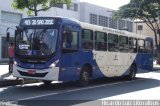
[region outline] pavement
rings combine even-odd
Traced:
[[[7,73],[9,72],[8,69],[8,65],[3,65],[5,64],[2,65],[1,63],[0,68],[0,87],[9,86],[19,85],[31,83],[35,83],[39,81],[35,80],[27,79],[22,79],[20,78],[18,79],[14,77],[13,76],[11,73]],[[152,71],[155,71],[160,70],[160,65],[154,64],[154,70]]]
[[[37,80],[23,79],[20,78],[18,79],[14,77],[13,76],[10,72],[9,74],[8,67],[8,65],[2,65],[1,63],[0,68],[0,87],[9,86],[20,85],[24,84],[33,83],[37,82]]]

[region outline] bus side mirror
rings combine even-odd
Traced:
[[[10,33],[8,31],[7,34],[6,40],[9,42],[10,37]]]

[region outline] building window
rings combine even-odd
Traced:
[[[78,11],[78,4],[74,3],[74,11]]]
[[[119,20],[118,23],[118,29],[122,29],[125,28],[125,20]]]
[[[91,12],[90,17],[90,23],[93,24],[97,25],[97,15],[96,14],[92,14]]]
[[[109,18],[109,27],[112,28],[117,29],[117,20],[111,19],[113,18]]]
[[[63,4],[58,4],[54,5],[54,7],[61,8],[63,8]]]
[[[2,21],[0,22],[5,23],[10,23],[19,24],[22,17],[22,14],[14,13],[3,11],[1,11],[1,19]]]
[[[69,6],[67,6],[68,11],[69,10],[78,11],[78,4],[77,3],[73,3]]]
[[[99,19],[99,25],[101,26],[108,27],[108,17],[102,16],[100,14]]]
[[[127,21],[127,27],[129,32],[133,32],[133,22]]]
[[[138,30],[142,31],[143,30],[143,26],[142,25],[138,25]]]

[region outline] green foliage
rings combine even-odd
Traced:
[[[67,4],[69,6],[70,5],[72,0],[51,0],[50,3],[52,7],[53,5],[53,7],[57,4]]]
[[[129,4],[123,5],[125,6],[120,7],[120,9],[114,13],[114,17],[119,18],[128,18],[135,19],[137,18],[142,19],[151,18],[149,19],[153,20],[153,18],[157,18],[159,16],[160,12],[160,0],[131,0]]]
[[[69,5],[71,4],[71,0],[14,0],[12,4],[13,8],[16,9],[22,10],[23,11],[26,7],[28,10],[27,14],[28,13],[30,16],[34,11],[35,15],[38,15],[38,12],[41,11],[46,11],[50,9],[52,7],[53,7],[58,4],[65,4]]]

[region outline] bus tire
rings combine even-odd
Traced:
[[[131,65],[130,70],[130,74],[129,72],[128,79],[130,80],[135,79],[137,71],[136,65]]]
[[[85,66],[82,70],[80,74],[80,86],[82,86],[83,87],[88,85],[89,83],[89,78],[90,80],[89,76],[90,78],[89,68]]]

